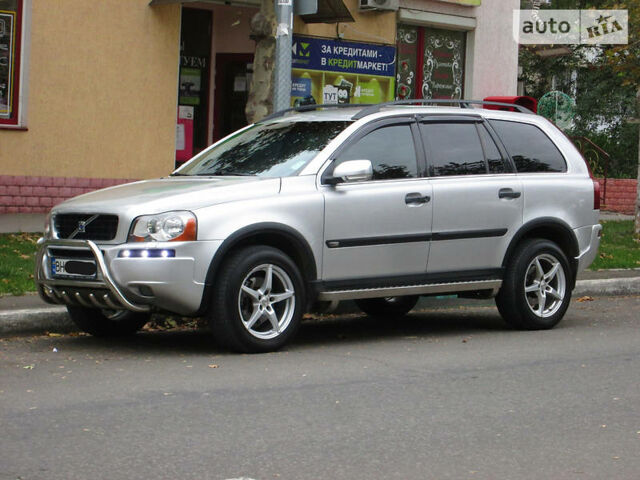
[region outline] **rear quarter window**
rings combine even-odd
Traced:
[[[541,129],[534,125],[510,121],[490,120],[491,124],[500,137],[514,163],[518,173],[553,172],[567,172],[567,165],[565,159],[552,141]]]

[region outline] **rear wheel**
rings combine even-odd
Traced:
[[[268,246],[253,246],[236,251],[223,265],[215,286],[210,319],[211,328],[215,338],[223,346],[239,352],[266,352],[276,350],[284,345],[295,335],[304,312],[305,298],[304,285],[301,274],[293,261],[281,251]]]
[[[516,250],[507,268],[502,287],[496,298],[496,304],[504,320],[518,328],[534,330],[552,328],[562,319],[570,303],[572,275],[566,255],[555,243],[542,239],[531,239],[522,243]]]
[[[419,298],[418,296],[399,296],[395,297],[388,297],[369,299],[361,299],[355,301],[358,307],[366,314],[373,317],[381,317],[404,316],[411,310],[414,308]]]
[[[133,334],[139,330],[150,320],[150,313],[140,313],[123,310],[103,310],[81,307],[69,306],[67,309],[72,321],[83,331],[97,337],[116,337],[129,335]]]

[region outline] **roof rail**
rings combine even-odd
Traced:
[[[271,120],[272,119],[281,117],[290,112],[300,112],[311,111],[319,109],[330,108],[346,108],[369,107],[376,106],[372,104],[312,104],[310,105],[304,105],[296,107],[281,110],[273,113],[267,116],[260,120],[261,121]]]
[[[411,99],[409,100],[404,100],[381,103],[373,105],[363,109],[351,118],[354,120],[358,120],[367,116],[378,112],[383,108],[391,106],[404,105],[453,104],[458,105],[463,108],[471,108],[471,105],[484,105],[503,106],[516,109],[522,113],[534,114],[532,111],[520,105],[507,103],[487,101],[477,100],[451,99]]]

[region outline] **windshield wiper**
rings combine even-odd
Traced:
[[[256,174],[245,173],[241,172],[232,172],[222,171],[224,172],[203,173],[198,173],[194,175],[201,176],[256,176]]]
[[[174,172],[169,175],[170,176],[191,176],[188,174],[186,174],[178,172]]]

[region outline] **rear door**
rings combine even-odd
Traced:
[[[523,206],[523,192],[521,184],[504,152],[499,149],[490,130],[480,116],[434,116],[421,119],[420,128],[425,147],[428,169],[433,189],[433,207],[432,242],[428,267],[428,273],[455,272],[462,276],[483,277],[497,272],[512,236],[522,224]]]

